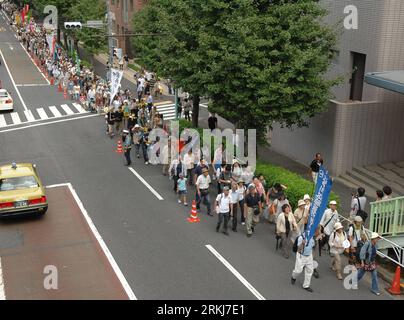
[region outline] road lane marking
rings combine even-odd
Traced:
[[[62,115],[59,111],[55,106],[50,106],[49,108],[52,113],[54,116],[55,117],[62,117]]]
[[[206,245],[205,247],[221,262],[225,265],[228,270],[233,273],[233,275],[258,299],[259,300],[266,300],[245,278],[222,256],[210,245]]]
[[[36,127],[54,124],[57,123],[72,121],[93,117],[100,116],[97,114],[89,114],[91,115],[87,115],[79,117],[75,117],[67,119],[51,121],[49,121],[42,123],[32,124],[32,122],[28,122],[26,126],[22,126],[22,127],[0,130],[0,133],[12,132],[15,131],[33,128]],[[35,120],[35,122],[42,121],[42,119],[37,119],[39,120]],[[71,117],[69,116],[62,116],[65,117]]]
[[[20,124],[21,122],[21,120],[17,112],[13,112],[10,114],[12,118],[14,124]]]
[[[160,102],[154,103],[155,106],[159,106],[168,105],[171,103],[172,104],[174,103],[171,101],[162,101]]]
[[[29,87],[44,86],[50,86],[50,84],[18,84],[15,86],[20,87]]]
[[[79,113],[86,113],[86,111],[80,104],[76,103],[72,103],[72,104]]]
[[[4,115],[0,115],[0,127],[4,127],[7,126],[7,123],[6,123]]]
[[[35,119],[31,111],[32,110],[28,110],[24,111],[24,113],[26,117],[28,122],[36,121],[35,120]]]
[[[12,76],[6,61],[2,52],[2,50],[0,50],[0,54],[2,58],[4,64],[9,75],[11,81],[14,87],[21,102],[24,108],[24,110],[28,110],[28,109],[18,89]]]
[[[146,186],[158,199],[159,201],[164,200],[162,196],[152,187],[149,185],[147,181],[136,172],[133,168],[129,167],[128,169]]]
[[[6,300],[6,296],[4,286],[4,280],[2,271],[1,258],[0,256],[0,300]]]
[[[39,108],[37,109],[36,109],[39,116],[40,116],[41,120],[45,120],[49,118],[44,109],[43,108]]]
[[[137,298],[130,286],[111,253],[101,236],[91,218],[85,208],[83,204],[71,183],[66,183],[64,184],[58,184],[54,185],[46,186],[46,188],[52,188],[64,186],[68,187],[83,215],[92,232],[114,271],[130,300],[137,300]]]
[[[61,105],[61,106],[66,113],[67,115],[71,115],[75,113],[70,109],[68,105],[64,104]]]

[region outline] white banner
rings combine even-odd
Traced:
[[[110,102],[111,104],[113,100],[119,89],[121,81],[123,75],[123,71],[121,70],[115,69],[111,69],[111,78],[110,91],[111,95],[110,98]]]

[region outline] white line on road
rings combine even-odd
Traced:
[[[58,187],[67,186],[72,194],[86,221],[103,251],[115,273],[122,285],[127,295],[130,300],[137,300],[137,298],[119,267],[107,246],[101,236],[92,220],[71,183],[65,183],[63,184],[58,184],[47,186],[45,188],[54,188]]]
[[[14,112],[10,114],[12,118],[14,124],[20,124],[21,122],[21,120],[18,113],[16,112]]]
[[[6,123],[4,115],[0,115],[0,127],[8,126],[7,125],[7,123]]]
[[[82,119],[99,116],[98,114],[90,114],[92,115],[87,115],[83,116],[60,120],[50,121],[42,123],[34,124],[30,124],[33,122],[27,123],[27,125],[26,126],[22,126],[22,127],[0,130],[0,133],[4,133],[9,132],[21,130],[28,129],[36,127],[48,125],[58,123],[72,121]],[[35,120],[35,122],[40,121],[42,121],[42,119],[38,119],[40,120]],[[70,117],[68,116],[63,116],[66,117]]]
[[[76,103],[72,103],[72,104],[76,109],[79,113],[86,113],[86,111],[80,104]]]
[[[28,110],[28,109],[18,89],[12,76],[6,61],[3,54],[1,50],[0,49],[0,54],[1,56],[7,71],[9,75],[11,81],[17,93],[24,108],[24,110]]]
[[[44,109],[42,108],[38,108],[37,111],[38,115],[40,116],[41,120],[45,120],[49,118]]]
[[[35,120],[35,119],[33,115],[31,110],[28,110],[24,111],[24,113],[26,117],[28,122],[36,121]]]
[[[5,288],[4,287],[4,281],[3,277],[1,261],[1,256],[0,259],[0,300],[6,300]]]
[[[66,113],[67,115],[71,115],[75,113],[71,110],[67,104],[62,104],[61,106]]]
[[[20,87],[29,87],[44,86],[50,86],[50,84],[18,84],[15,86]]]
[[[244,278],[224,257],[223,257],[210,245],[206,245],[206,247],[212,254],[228,268],[230,272],[232,272],[235,277],[259,300],[267,300]]]
[[[129,167],[128,169],[146,186],[158,199],[159,201],[164,200],[162,196],[152,187],[148,184],[149,183],[142,178],[133,168]]]
[[[55,117],[62,117],[62,115],[59,111],[55,106],[50,106],[49,108],[52,113],[54,116]]]

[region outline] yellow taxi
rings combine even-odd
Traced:
[[[34,214],[44,215],[49,207],[45,193],[45,189],[42,184],[38,175],[37,170],[35,165],[27,163],[21,163],[19,164],[13,163],[8,165],[0,166],[0,217],[13,216],[36,213]]]

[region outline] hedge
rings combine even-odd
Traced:
[[[304,194],[309,194],[312,198],[314,191],[314,183],[308,180],[297,174],[278,166],[271,165],[270,163],[261,160],[257,160],[256,174],[263,174],[267,183],[267,186],[270,187],[275,183],[279,183],[287,186],[285,193],[293,209],[296,209],[297,207],[298,200],[303,198]],[[329,201],[334,200],[339,204],[339,196],[331,191]]]

